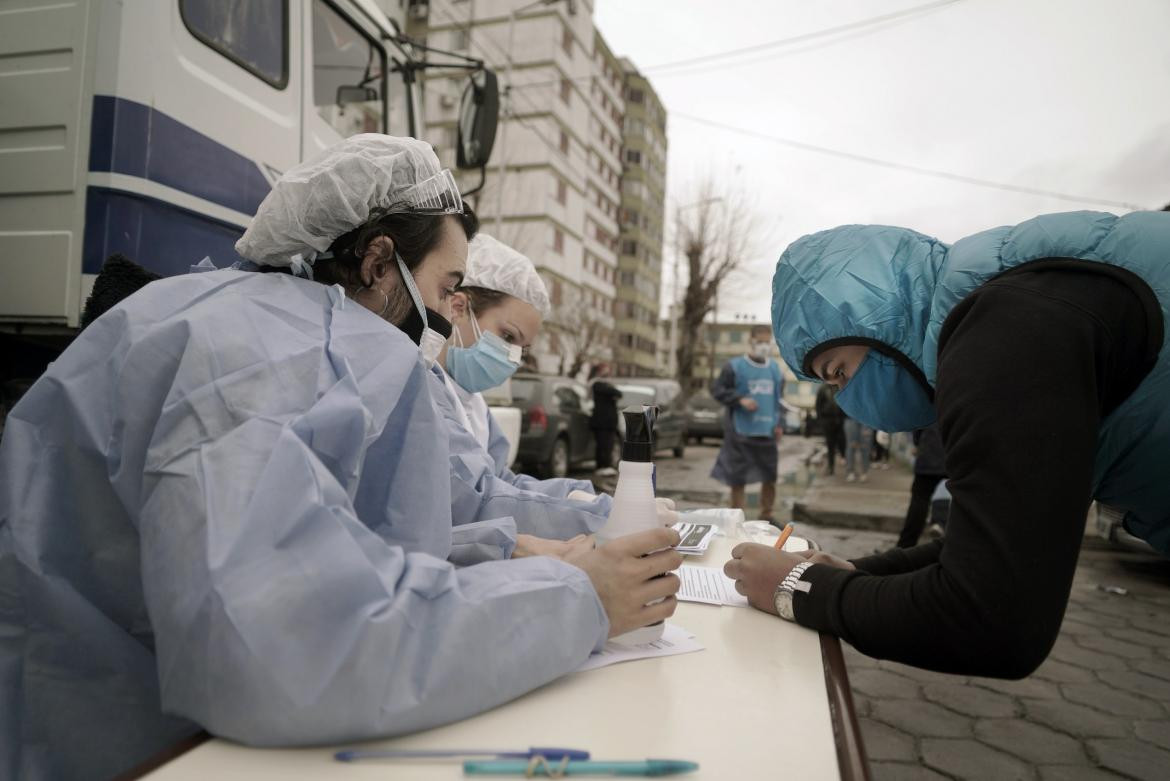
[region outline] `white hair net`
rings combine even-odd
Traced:
[[[438,214],[462,212],[462,202],[451,172],[440,168],[439,160],[429,144],[416,139],[375,134],[360,134],[345,140],[285,172],[261,203],[248,229],[234,247],[239,255],[260,265],[303,267],[329,248],[335,239],[383,215],[398,211],[415,211]]]
[[[526,256],[489,235],[478,233],[469,243],[466,270],[462,285],[480,287],[508,294],[533,306],[544,318],[550,313],[550,300],[544,284],[531,260]]]

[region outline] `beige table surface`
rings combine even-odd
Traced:
[[[805,781],[840,778],[819,634],[760,611],[682,602],[671,621],[697,636],[706,649],[694,653],[622,663],[596,670],[571,674],[500,707],[464,721],[399,738],[366,743],[364,747],[436,749],[460,747],[522,749],[535,745],[588,749],[596,759],[673,758],[698,762],[701,770],[678,778],[717,780],[800,778]],[[332,758],[337,747],[285,750],[251,749],[215,738],[148,774],[151,781],[205,781],[209,779],[462,779],[461,765],[370,761],[340,764]],[[734,541],[718,538],[704,557],[687,557],[687,563],[721,567]]]

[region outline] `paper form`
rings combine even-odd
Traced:
[[[681,582],[681,587],[676,596],[679,600],[737,607],[748,607],[748,599],[736,591],[733,580],[725,575],[722,568],[683,565],[676,572]]]
[[[667,621],[664,626],[663,634],[659,639],[648,643],[633,645],[628,645],[609,640],[601,651],[593,654],[576,671],[586,671],[617,663],[639,659],[674,655],[703,650],[704,646],[688,631]]]

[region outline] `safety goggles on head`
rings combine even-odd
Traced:
[[[438,215],[453,214],[461,214],[464,210],[462,199],[453,175],[449,169],[443,169],[433,176],[415,185],[400,195],[395,202],[381,213],[386,214],[406,211],[412,213]]]

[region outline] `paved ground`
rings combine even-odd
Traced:
[[[1030,678],[1016,682],[940,675],[866,657],[846,646],[846,658],[874,779],[1026,779],[1084,781],[1092,779],[1170,779],[1170,563],[1140,554],[1120,553],[1092,537],[1086,538],[1062,632],[1050,657]],[[841,477],[825,478],[804,463],[818,455],[814,442],[791,436],[782,447],[779,517],[787,520],[793,507],[807,508],[806,518],[831,519],[853,507],[857,518],[901,515],[911,476],[903,467],[872,473],[868,484],[846,484]],[[707,475],[717,448],[691,446],[684,460],[666,458],[658,461],[659,492],[690,506],[713,502],[726,495]],[[817,539],[827,550],[853,558],[893,544],[888,517],[863,529],[799,523],[797,533]],[[1124,594],[1106,592],[1104,586],[1123,588]]]

